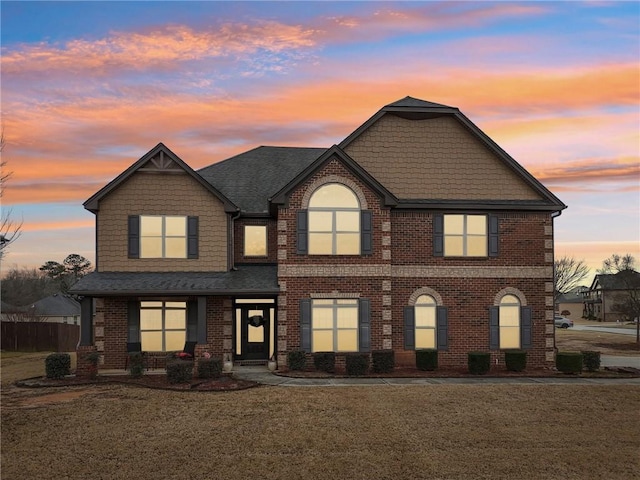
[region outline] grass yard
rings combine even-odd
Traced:
[[[166,392],[126,386],[106,385],[56,389],[20,389],[3,386],[2,419],[2,479],[7,480],[32,479],[232,479],[461,479],[630,479],[639,477],[640,386],[555,385],[453,385],[353,387],[264,387],[229,393]]]
[[[556,344],[558,349],[564,351],[598,350],[604,355],[629,356],[640,356],[640,350],[637,345],[635,336],[612,333],[603,333],[595,331],[581,331],[570,329],[556,329]]]
[[[52,352],[6,352],[4,351],[0,353],[0,380],[3,388],[16,381],[28,378],[45,375],[45,359]],[[76,357],[75,353],[71,353],[71,368],[75,370],[76,364]]]

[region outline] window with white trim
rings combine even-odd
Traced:
[[[521,347],[520,323],[521,305],[519,299],[513,295],[504,295],[500,301],[499,308],[499,336],[501,349],[517,349]]]
[[[187,216],[154,216],[140,215],[140,258],[187,258]]]
[[[342,184],[331,183],[323,186],[316,190],[310,198],[308,209],[308,253],[312,255],[359,255],[361,246],[360,237],[360,204],[358,198],[352,190]]]
[[[186,339],[187,317],[187,302],[140,301],[140,339],[142,346],[142,351],[177,351],[183,349]]]
[[[444,214],[444,256],[449,257],[453,256],[472,257],[486,257],[488,254],[487,215],[451,214]]]
[[[436,309],[437,305],[435,299],[429,295],[420,295],[417,299],[414,307],[415,315],[415,349],[431,349],[436,348]]]
[[[312,325],[311,352],[327,351],[340,352],[358,352],[358,299],[313,299],[312,304]]]

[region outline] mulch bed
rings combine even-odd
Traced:
[[[222,376],[216,379],[193,379],[188,383],[169,384],[166,375],[157,375],[144,375],[138,378],[125,375],[111,376],[99,376],[93,378],[70,376],[60,379],[51,379],[44,377],[37,377],[16,382],[16,386],[31,388],[54,387],[62,387],[103,384],[123,384],[156,389],[180,391],[236,391],[258,386],[258,383],[234,378],[229,376]]]

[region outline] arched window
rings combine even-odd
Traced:
[[[429,295],[420,295],[417,299],[414,307],[415,315],[415,349],[436,348],[436,309],[437,305],[435,299]]]
[[[353,191],[344,185],[336,183],[330,183],[319,188],[314,192],[309,201],[308,214],[308,253],[318,255],[360,255],[360,205],[357,197]]]
[[[516,296],[508,294],[502,297],[499,306],[499,345],[501,349],[517,348],[521,348],[521,339],[520,326],[521,320],[520,316],[521,310],[521,305],[519,300]]]

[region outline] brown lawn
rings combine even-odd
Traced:
[[[631,356],[640,356],[640,352],[634,335],[627,335],[612,333],[602,333],[594,331],[579,331],[570,329],[556,329],[556,345],[559,350],[570,351],[597,350],[606,355]]]
[[[494,479],[534,478],[539,479],[630,479],[639,477],[640,386],[553,385],[440,385],[393,387],[265,387],[227,393],[171,392],[124,386],[106,385],[55,389],[4,388],[2,410],[2,479],[8,479],[237,479],[258,478],[281,479],[389,479],[409,478]]]

